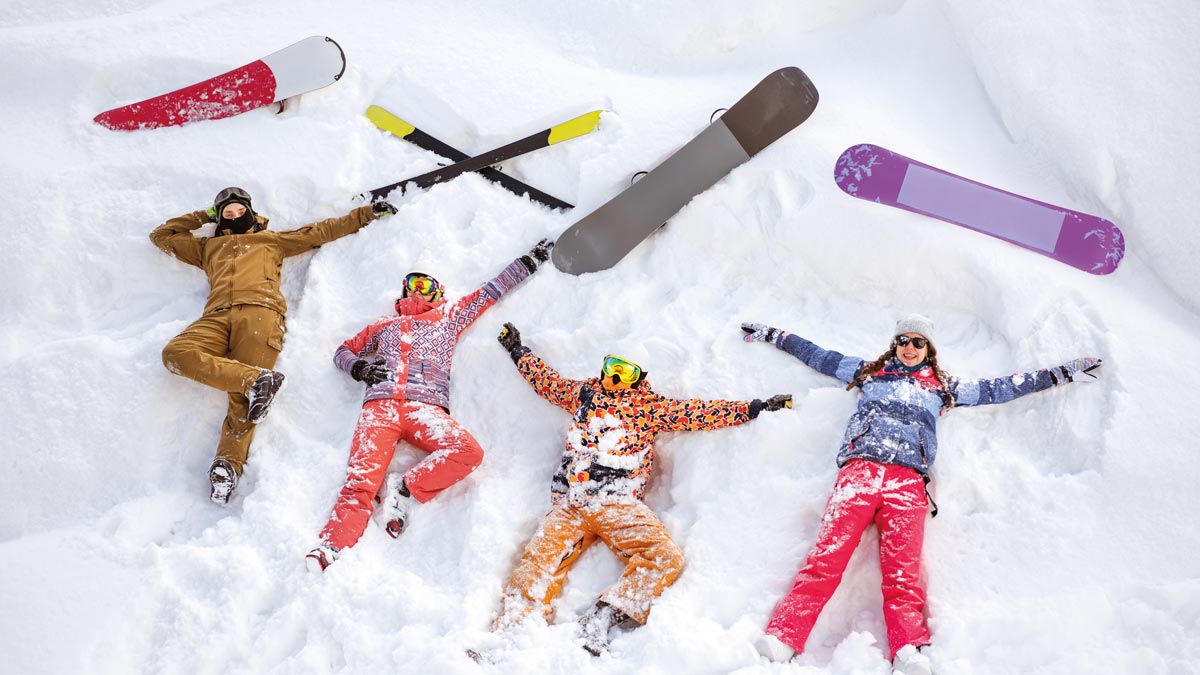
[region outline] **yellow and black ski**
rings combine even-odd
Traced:
[[[372,105],[366,111],[365,116],[379,128],[416,145],[421,148],[446,158],[453,162],[469,159],[469,155],[453,147],[402,119],[380,106]],[[489,167],[476,171],[482,176],[519,196],[527,195],[533,200],[555,209],[572,209],[573,205],[535,188],[494,168]]]
[[[374,118],[369,108],[368,117],[378,126],[396,135],[449,158],[462,157],[452,164],[418,176],[406,179],[360,194],[360,198],[375,202],[383,199],[398,188],[402,191],[412,188],[427,188],[468,172],[485,170],[500,162],[564,141],[590,133],[597,128],[601,111],[590,112],[496,149],[474,157],[469,157],[380,108],[372,106],[377,111]],[[540,197],[534,197],[534,189],[511,178],[512,186],[488,176],[510,190],[520,194],[530,193],[530,197],[557,209],[571,206],[539,191]],[[509,178],[496,170],[497,175]],[[441,148],[436,150],[424,144]],[[390,119],[383,117],[384,112]]]

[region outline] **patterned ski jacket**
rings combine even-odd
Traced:
[[[170,219],[150,233],[150,239],[158,248],[185,263],[201,268],[208,277],[210,292],[203,314],[226,309],[236,305],[257,305],[269,308],[282,315],[286,313],[286,302],[280,288],[282,263],[284,258],[308,251],[357,231],[376,218],[369,205],[355,209],[345,216],[326,220],[289,231],[277,232],[266,229],[268,219],[258,216],[264,230],[242,234],[226,234],[210,237],[196,237],[191,232],[213,221],[204,210]]]
[[[553,479],[551,490],[554,505],[565,501],[575,507],[591,507],[619,503],[635,503],[642,499],[653,468],[655,437],[662,432],[708,430],[742,424],[754,418],[761,407],[761,402],[688,399],[671,399],[653,392],[645,381],[634,390],[606,391],[597,377],[581,381],[563,377],[525,347],[520,347],[523,353],[517,361],[518,370],[540,396],[573,415],[573,422],[568,432],[560,467]]]
[[[930,367],[925,366],[910,374],[894,358],[864,382],[857,410],[850,419],[837,458],[839,468],[855,457],[890,464],[906,466],[926,475],[936,459],[937,449],[936,423],[942,411],[941,385]],[[948,377],[948,388],[956,406],[973,406],[1003,403],[1055,386],[1048,370],[1044,369],[1029,373],[1020,373],[1001,378],[964,380]],[[824,349],[794,334],[786,333],[774,343],[778,348],[789,353],[816,370],[848,384],[854,380],[865,363],[864,359]]]
[[[509,264],[496,277],[485,283],[476,291],[458,300],[447,309],[444,301],[424,305],[428,310],[417,314],[385,317],[371,324],[337,348],[333,358],[335,365],[349,374],[354,364],[360,358],[370,361],[378,357],[385,359],[387,367],[394,372],[394,379],[367,388],[363,402],[381,399],[399,399],[425,402],[450,410],[450,380],[453,352],[463,331],[506,293],[531,275],[526,266],[518,259]]]

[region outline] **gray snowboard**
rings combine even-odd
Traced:
[[[808,118],[818,103],[818,91],[800,68],[788,67],[773,72],[696,137],[627,189],[564,231],[552,250],[552,261],[559,270],[575,275],[603,270],[614,265],[696,196],[710,187],[727,174]]]

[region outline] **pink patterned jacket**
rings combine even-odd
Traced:
[[[378,357],[384,358],[388,368],[394,372],[394,379],[367,388],[364,400],[393,399],[421,401],[449,410],[451,369],[454,349],[462,332],[501,297],[529,277],[531,273],[519,259],[511,263],[494,278],[447,308],[444,300],[424,306],[428,308],[421,313],[384,317],[368,326],[338,347],[333,358],[335,365],[349,374],[354,364],[360,358],[371,361]]]

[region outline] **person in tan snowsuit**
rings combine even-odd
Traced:
[[[282,347],[287,306],[280,287],[282,259],[313,249],[356,231],[380,216],[396,212],[386,201],[358,208],[342,217],[330,219],[285,232],[269,231],[267,218],[254,213],[249,193],[233,186],[220,191],[209,211],[198,211],[173,218],[156,228],[149,236],[154,245],[183,262],[203,269],[211,289],[201,317],[168,343],[161,352],[164,365],[171,372],[228,393],[228,408],[215,458],[209,470],[212,501],[227,503],[247,460],[254,429],[265,416],[284,381],[284,375],[272,370]],[[192,232],[211,222],[217,223],[212,237],[195,237]]]

